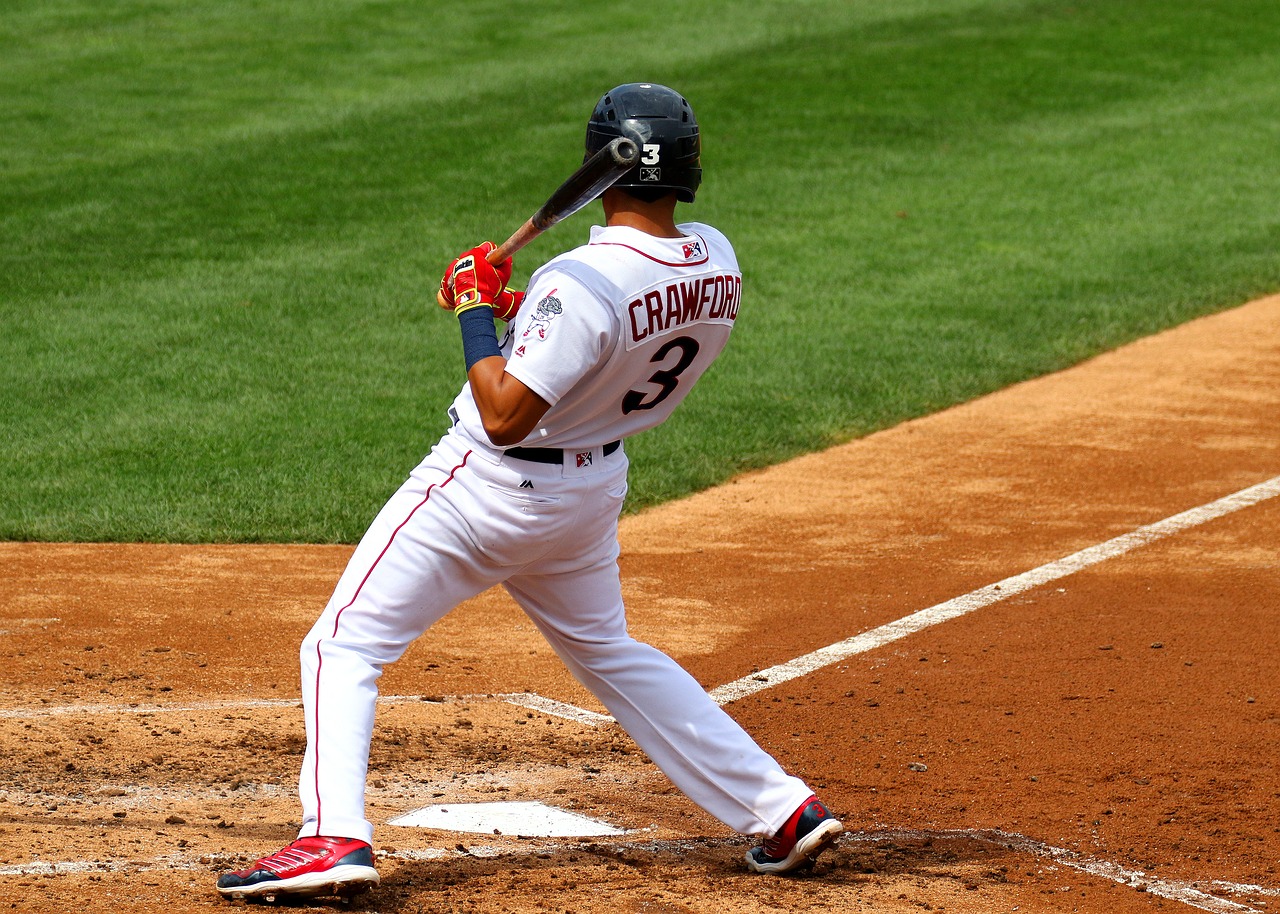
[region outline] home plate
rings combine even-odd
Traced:
[[[497,834],[527,837],[581,837],[622,835],[626,832],[598,820],[533,801],[434,805],[422,808],[390,820],[390,825],[426,828],[472,833]]]

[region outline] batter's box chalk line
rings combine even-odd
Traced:
[[[867,842],[942,839],[969,839],[1024,852],[1066,868],[1107,880],[1214,914],[1263,914],[1259,909],[1205,891],[1196,883],[1161,880],[1141,871],[1107,861],[1089,857],[1017,834],[998,830],[913,830],[887,829],[874,831],[846,834],[846,840]],[[1215,891],[1230,894],[1280,896],[1280,890],[1214,880],[1206,883]]]
[[[996,830],[936,830],[884,829],[858,832],[848,831],[838,840],[840,844],[964,839],[1016,851],[1089,876],[1103,879],[1214,914],[1265,914],[1262,910],[1206,891],[1199,886],[1206,885],[1215,893],[1248,896],[1280,897],[1280,889],[1216,880],[1196,883],[1162,880],[1135,869],[1083,855],[1018,834]],[[150,861],[35,860],[29,863],[0,866],[0,878],[107,873],[208,870],[211,864],[235,865],[242,861],[234,855],[191,852],[158,856]],[[539,842],[532,846],[460,845],[450,848],[399,849],[378,854],[379,859],[427,862],[472,857],[495,859],[578,852],[581,844],[562,845]],[[680,852],[694,846],[705,849],[738,847],[753,840],[739,837],[715,839],[697,838],[611,842],[609,846],[617,852],[654,854]]]

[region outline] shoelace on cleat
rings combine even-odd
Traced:
[[[785,839],[779,836],[764,839],[762,846],[763,851],[766,856],[773,858],[786,858],[788,851],[784,851],[783,846],[788,843]]]
[[[276,874],[317,861],[328,855],[328,851],[310,852],[294,848],[290,846],[256,862],[255,868],[265,868]]]

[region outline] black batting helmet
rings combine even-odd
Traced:
[[[692,203],[701,180],[699,129],[692,108],[680,94],[665,86],[646,83],[631,83],[618,86],[604,95],[597,104],[588,122],[586,134],[586,158],[590,156],[616,138],[626,137],[636,142],[640,149],[640,161],[613,186],[641,191],[648,189],[662,193],[675,192],[681,202]]]

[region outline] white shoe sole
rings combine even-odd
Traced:
[[[801,868],[832,844],[843,831],[843,825],[839,820],[832,818],[824,821],[796,843],[787,857],[780,860],[760,863],[750,851],[746,854],[747,866],[756,873],[769,874],[783,874]]]
[[[371,889],[380,883],[380,877],[374,868],[358,865],[340,865],[324,871],[306,874],[286,879],[268,881],[242,887],[219,887],[218,891],[224,896],[232,899],[245,898],[262,898],[270,900],[277,898],[298,898],[324,896],[351,896]]]

